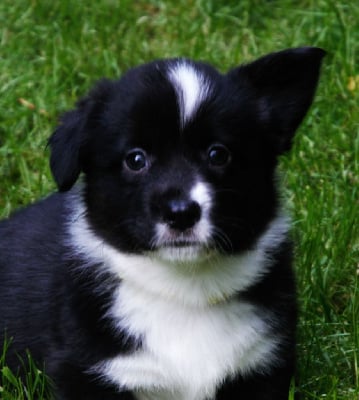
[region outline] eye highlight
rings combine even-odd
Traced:
[[[228,149],[224,145],[220,144],[215,144],[211,146],[210,146],[207,153],[207,159],[210,166],[215,167],[224,167],[228,165],[231,159],[231,155]]]
[[[139,149],[134,149],[130,151],[129,151],[126,156],[124,160],[125,166],[130,170],[135,172],[139,172],[143,170],[149,166],[149,161],[146,154],[143,150]]]

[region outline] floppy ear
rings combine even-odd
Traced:
[[[80,150],[84,135],[83,129],[86,116],[83,109],[80,106],[78,109],[66,113],[60,120],[60,124],[50,138],[48,144],[51,150],[50,165],[51,171],[60,191],[66,191],[70,189],[77,179],[81,171],[80,154]]]
[[[267,55],[251,63],[238,68],[229,73],[232,78],[239,80],[242,84],[249,85],[249,89],[254,92],[259,111],[258,119],[270,128],[278,153],[281,153],[289,149],[295,132],[305,115],[312,102],[319,76],[321,62],[326,52],[320,48],[308,47],[290,49]]]
[[[105,103],[105,99],[111,86],[110,81],[106,80],[102,80],[97,85],[89,94],[88,96],[78,102],[76,109],[65,113],[60,119],[59,125],[48,141],[51,150],[50,161],[50,167],[54,178],[57,184],[59,191],[67,191],[73,186],[83,168],[81,157],[82,151],[88,140],[88,128],[90,121],[94,122],[102,111]]]

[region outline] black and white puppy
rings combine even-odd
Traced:
[[[55,398],[66,400],[116,399],[157,400],[286,399],[294,365],[296,314],[295,288],[291,262],[292,255],[288,221],[281,211],[277,193],[275,172],[278,156],[289,149],[295,132],[312,102],[324,51],[317,48],[298,48],[271,54],[222,75],[209,65],[184,59],[159,60],[130,70],[118,81],[103,80],[71,111],[65,114],[49,142],[51,150],[51,168],[60,192],[17,213],[0,224],[0,341],[5,335],[13,341],[6,361],[14,368],[19,364],[18,355],[29,349],[36,360],[44,365],[55,386]],[[82,183],[74,185],[81,173]]]

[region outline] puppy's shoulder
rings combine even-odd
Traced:
[[[39,226],[53,222],[58,222],[63,219],[64,215],[68,212],[69,197],[70,197],[68,193],[54,193],[43,199],[23,208],[20,208],[11,214],[6,218],[0,222],[0,241],[4,233],[16,236],[23,234],[26,230],[25,228],[30,224],[33,228],[38,224]]]
[[[12,264],[18,268],[22,263],[25,265],[31,263],[31,260],[40,260],[44,258],[54,257],[60,253],[65,241],[67,216],[71,207],[70,196],[68,193],[54,193],[48,197],[22,209],[18,210],[6,219],[0,222],[0,265],[3,269]]]

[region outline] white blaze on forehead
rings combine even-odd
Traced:
[[[177,94],[181,117],[182,127],[193,118],[194,113],[198,110],[199,106],[209,97],[211,89],[209,81],[203,73],[198,70],[191,64],[185,61],[179,61],[173,66],[172,66],[169,72],[169,78],[175,89]]]

